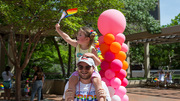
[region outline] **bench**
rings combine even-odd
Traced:
[[[173,82],[171,83],[167,83],[167,85],[165,85],[169,88],[180,88],[180,79],[172,79]],[[148,86],[154,86],[155,88],[156,84],[154,81],[155,78],[147,78],[146,83],[145,85]],[[160,82],[159,85],[159,86],[164,87],[165,86],[164,82]]]

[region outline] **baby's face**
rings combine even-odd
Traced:
[[[85,42],[86,37],[85,36],[85,32],[83,30],[79,30],[77,37],[77,42],[80,44],[84,42]]]

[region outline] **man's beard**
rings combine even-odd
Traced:
[[[87,76],[83,76],[79,73],[80,78],[85,80],[90,79],[92,74],[88,74]]]

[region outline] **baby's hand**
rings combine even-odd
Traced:
[[[82,55],[84,56],[82,57],[89,57],[91,58],[95,55],[92,53],[86,53]]]
[[[57,28],[60,28],[60,25],[58,23],[54,26]]]

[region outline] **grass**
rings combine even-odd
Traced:
[[[126,78],[129,80],[143,80],[147,78],[141,77],[135,77],[137,78],[133,77],[135,78]]]

